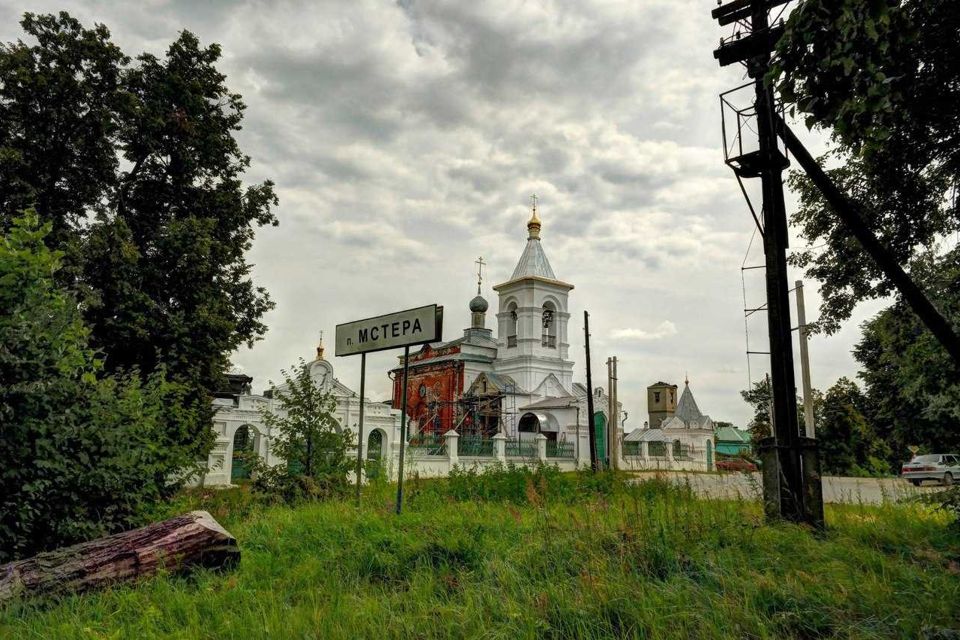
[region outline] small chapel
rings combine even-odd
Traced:
[[[715,424],[711,417],[701,412],[691,390],[689,378],[685,378],[683,391],[677,400],[677,385],[659,381],[647,388],[649,421],[645,422],[643,428],[634,430],[624,437],[624,455],[631,468],[649,468],[698,470],[713,471],[715,461]]]

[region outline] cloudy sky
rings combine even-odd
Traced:
[[[268,288],[277,306],[265,319],[271,330],[252,350],[239,351],[233,360],[262,387],[301,356],[311,359],[321,330],[329,336],[340,322],[434,302],[445,305],[445,339],[457,338],[470,321],[466,303],[475,293],[475,261],[481,254],[489,266],[483,294],[495,304],[491,285],[508,279],[525,243],[530,193],[540,196],[543,246],[558,277],[573,284],[570,334],[577,379],[584,379],[582,310],[590,310],[595,384],[605,385],[605,359],[620,357],[620,397],[630,415],[628,430],[646,419],[645,386],[661,379],[681,384],[687,371],[702,411],[743,425],[750,413],[737,392],[747,386],[741,270],[754,227],[731,172],[723,164],[717,93],[744,82],[741,69],[719,69],[711,57],[722,31],[708,17],[714,0],[301,1],[141,0],[137,2],[0,0],[0,39],[18,39],[21,12],[68,11],[85,23],[104,22],[127,54],[161,53],[183,28],[224,47],[221,68],[248,105],[240,146],[253,158],[249,181],[274,180],[278,187],[280,227],[260,230],[251,256],[256,282]],[[849,329],[834,337],[815,337],[810,345],[814,385],[823,389],[856,369],[848,351],[858,337],[857,324],[877,306],[861,310]],[[375,400],[389,397],[387,370],[395,361],[393,354],[377,354],[368,363],[368,389]],[[337,378],[358,387],[359,358],[335,360]],[[761,270],[746,279],[748,307],[764,301]],[[751,348],[765,351],[765,319],[759,314],[750,322]],[[816,318],[816,286],[807,286],[808,317]],[[766,362],[753,358],[752,379],[762,378]],[[746,264],[759,264],[762,257],[755,242]],[[817,136],[804,135],[818,149]]]

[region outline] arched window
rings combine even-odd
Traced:
[[[550,301],[543,304],[542,313],[542,346],[550,348],[556,348],[556,329],[555,316],[556,310],[554,306]]]
[[[511,302],[507,309],[509,314],[507,328],[507,347],[517,347],[517,341],[518,317],[516,303]]]
[[[685,448],[681,443],[679,439],[673,441],[673,458],[677,460],[681,459],[685,457]]]

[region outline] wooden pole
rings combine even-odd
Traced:
[[[589,443],[591,463],[591,469],[595,472],[600,469],[600,465],[596,443],[596,437],[594,417],[594,406],[592,385],[590,351],[589,340],[590,336],[589,329],[589,314],[585,309],[584,316],[585,350],[586,366],[588,429]]]
[[[799,349],[804,408],[805,435],[809,438],[815,438],[814,410],[813,403],[808,346],[809,333],[806,321],[802,281],[798,280],[795,288],[797,303],[799,342]]]
[[[611,437],[611,465],[613,469],[619,469],[620,451],[620,422],[619,417],[618,386],[618,372],[617,370],[618,360],[615,355],[612,359],[613,374],[612,379],[612,405],[611,412],[613,428],[613,434]]]

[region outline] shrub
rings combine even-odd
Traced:
[[[294,372],[282,371],[286,383],[273,391],[280,411],[262,409],[261,413],[263,420],[275,436],[272,441],[272,451],[284,462],[270,467],[258,458],[253,463],[253,491],[288,502],[304,499],[323,499],[345,494],[348,486],[347,475],[353,468],[353,463],[346,454],[352,442],[352,432],[341,428],[334,416],[336,400],[332,393],[323,389],[314,382],[309,365],[301,359]]]
[[[61,257],[43,244],[51,225],[40,226],[33,211],[16,220],[0,244],[0,473],[0,563],[139,524],[146,506],[164,495],[169,495],[185,477],[182,471],[195,465],[187,449],[173,442],[167,428],[169,415],[181,404],[186,389],[165,379],[162,368],[143,381],[136,372],[107,376],[88,342],[89,332],[82,322],[76,301],[53,282]]]
[[[923,496],[923,500],[935,506],[938,510],[948,513],[952,516],[951,527],[960,531],[960,485],[955,485],[944,490]]]

